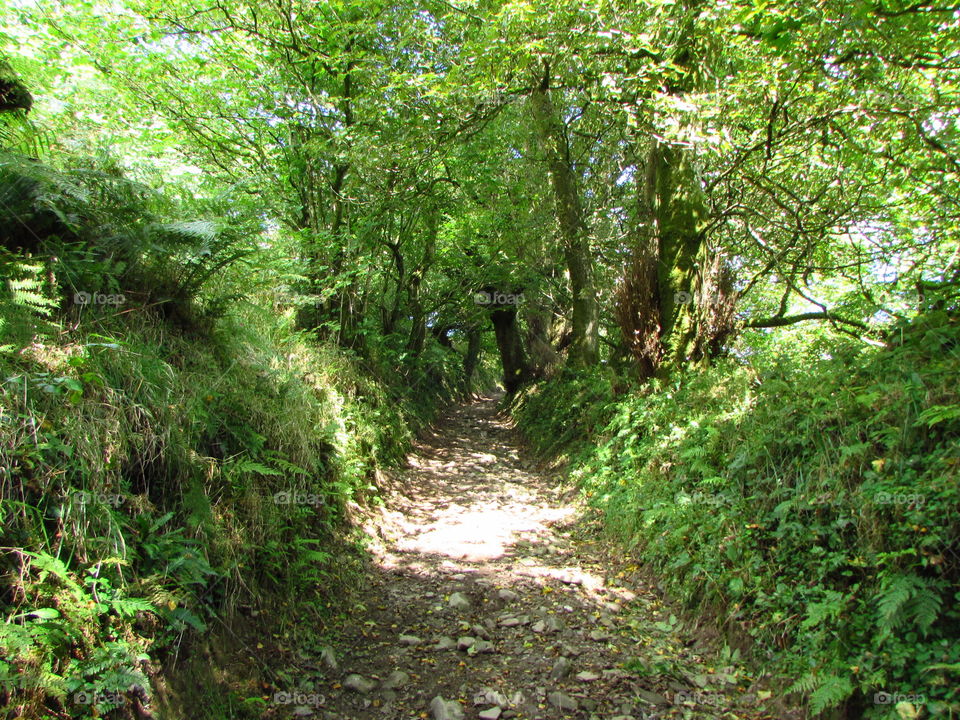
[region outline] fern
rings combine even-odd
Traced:
[[[809,673],[802,676],[789,686],[785,692],[789,695],[794,693],[809,694],[818,686],[818,677],[813,673]]]
[[[901,574],[892,578],[888,576],[884,578],[877,603],[881,619],[880,624],[881,630],[885,633],[891,632],[899,627],[903,622],[905,617],[902,611],[910,600],[923,585],[923,581],[914,574]]]
[[[4,251],[0,251],[0,275],[5,277],[6,281],[0,288],[0,352],[11,352],[28,343],[36,333],[52,332],[53,326],[47,320],[58,303],[48,296],[43,278],[43,266],[37,263],[29,263],[15,257]]]
[[[155,612],[155,608],[146,600],[135,598],[125,598],[123,599],[115,599],[110,602],[110,606],[120,617],[134,617],[137,612]]]
[[[159,236],[165,236],[182,242],[208,244],[217,239],[218,235],[218,230],[215,224],[209,221],[190,221],[184,222],[157,224],[150,227],[151,232]]]
[[[817,687],[810,696],[811,711],[815,714],[819,714],[825,710],[838,705],[848,698],[853,692],[853,687],[849,679],[833,675],[829,675],[820,679]]]
[[[833,675],[818,675],[814,673],[809,673],[796,680],[786,691],[787,695],[797,693],[809,696],[812,713],[817,714],[830,707],[834,707],[842,702],[852,694],[854,689],[849,679]]]
[[[284,474],[280,471],[257,462],[250,460],[238,460],[231,463],[230,468],[235,471],[241,474],[252,473],[267,476],[281,476]]]
[[[831,619],[836,620],[843,612],[846,604],[844,594],[834,591],[826,591],[826,599],[822,602],[816,603],[812,603],[808,606],[807,615],[801,625],[802,629],[807,630],[820,624],[826,620]]]
[[[928,583],[917,590],[909,608],[914,621],[920,629],[921,633],[926,636],[940,615],[943,602],[943,598],[941,594],[932,588]]]

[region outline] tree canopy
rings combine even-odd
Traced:
[[[420,354],[430,331],[440,343],[496,328],[506,376],[513,388],[567,358],[577,364],[630,363],[641,376],[660,374],[728,352],[745,332],[814,320],[868,342],[884,342],[884,326],[953,295],[960,272],[957,238],[958,37],[956,8],[927,3],[527,2],[473,3],[137,2],[11,4],[3,30],[11,66],[29,80],[41,98],[33,114],[59,143],[108,145],[126,165],[147,164],[184,177],[195,193],[240,193],[271,235],[301,262],[303,294],[317,299],[301,312],[301,322],[365,353],[374,337]],[[478,293],[521,302],[477,304]]]

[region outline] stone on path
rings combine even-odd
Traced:
[[[399,670],[395,670],[388,675],[382,682],[382,687],[385,689],[393,689],[402,687],[408,683],[410,679],[408,673]]]
[[[498,706],[494,706],[490,708],[479,713],[478,716],[481,720],[498,720],[502,712],[501,708]]]
[[[434,646],[434,649],[440,651],[444,650],[448,650],[457,648],[457,642],[453,638],[447,637],[441,637]]]
[[[468,598],[462,592],[453,592],[449,598],[448,603],[451,608],[462,610],[470,608],[471,604]]]
[[[478,624],[471,625],[471,631],[475,636],[480,637],[486,640],[490,640],[490,635],[488,630],[482,625]]]
[[[345,679],[343,683],[343,687],[349,690],[362,694],[369,694],[376,686],[377,683],[358,674],[350,674]]]
[[[472,655],[484,653],[493,653],[495,649],[493,644],[487,640],[477,639],[467,650],[468,654]]]
[[[330,646],[325,646],[320,649],[319,655],[322,662],[326,667],[334,671],[338,669],[338,664],[334,650]]]
[[[669,699],[658,693],[644,689],[637,689],[637,695],[650,704],[667,706],[671,704]]]
[[[473,697],[473,703],[475,706],[486,705],[496,705],[502,708],[507,707],[510,703],[506,695],[490,687],[484,687]]]
[[[548,694],[547,698],[550,703],[562,711],[576,711],[579,707],[577,700],[561,692],[557,691]]]
[[[464,716],[463,708],[454,700],[449,701],[438,695],[434,697],[430,704],[430,709],[433,715],[434,720],[463,720]]]
[[[508,602],[517,600],[519,596],[516,592],[508,589],[502,589],[498,591],[498,597],[503,600],[508,601]]]
[[[560,680],[567,676],[570,672],[572,668],[572,663],[568,658],[561,656],[554,664],[550,672],[550,677],[555,680]]]
[[[399,637],[399,642],[401,645],[412,646],[416,646],[422,644],[422,639],[418,637],[413,635],[409,635],[401,634]]]

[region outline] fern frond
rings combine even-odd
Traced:
[[[849,697],[853,692],[853,686],[849,679],[832,675],[828,675],[820,680],[819,685],[810,696],[811,711],[815,714],[819,714],[825,710],[838,705]]]
[[[888,632],[894,630],[902,624],[904,617],[902,610],[917,591],[923,584],[922,580],[913,574],[903,574],[884,578],[877,603],[881,619],[881,629]]]

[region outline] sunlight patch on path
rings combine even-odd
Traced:
[[[472,504],[466,507],[454,503],[435,514],[436,521],[409,536],[397,540],[395,547],[402,552],[414,552],[439,555],[472,561],[482,561],[500,558],[526,534],[548,535],[550,523],[572,519],[572,509],[565,509],[511,505],[504,506],[496,498]]]

